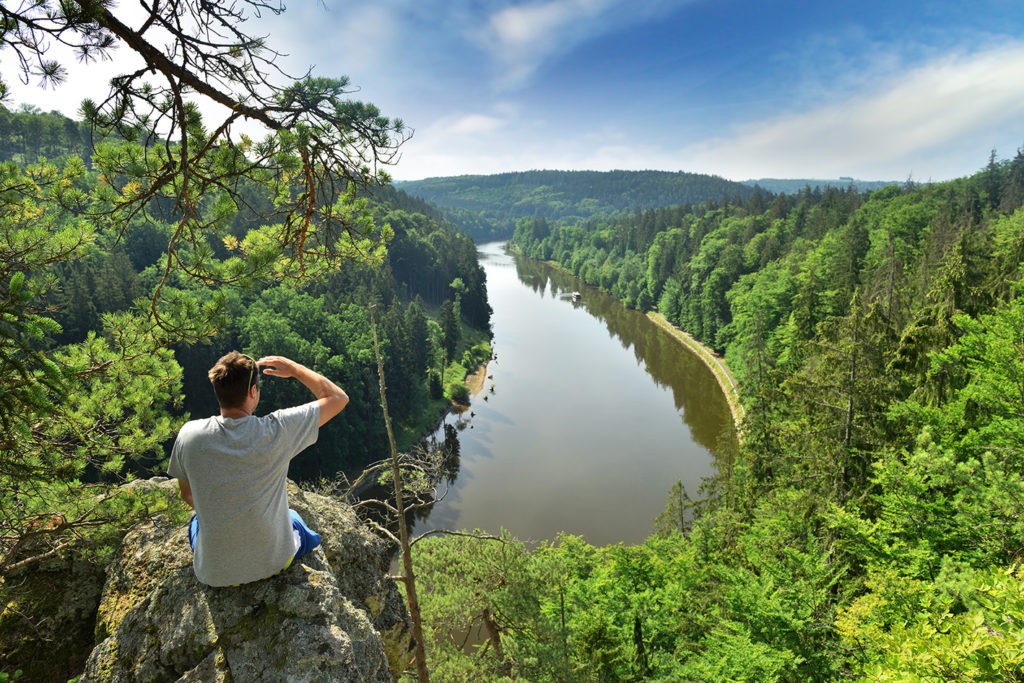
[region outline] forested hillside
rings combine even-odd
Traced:
[[[124,497],[103,497],[127,477],[162,472],[167,450],[183,420],[218,412],[206,373],[220,355],[234,348],[255,356],[282,353],[334,378],[352,398],[346,411],[322,430],[318,442],[293,462],[290,476],[304,482],[350,474],[389,455],[371,333],[370,308],[376,309],[392,418],[406,448],[428,432],[448,405],[442,380],[459,382],[488,352],[490,307],[474,244],[428,205],[384,184],[335,197],[334,212],[343,233],[337,245],[312,232],[302,250],[282,256],[275,246],[281,226],[263,222],[274,201],[275,184],[258,169],[232,178],[232,195],[210,186],[203,197],[201,222],[185,226],[174,199],[163,194],[124,210],[144,185],[147,154],[159,169],[159,152],[118,135],[84,137],[89,127],[57,115],[0,108],[0,176],[0,482],[8,498],[0,508],[0,570],[26,565],[65,545],[67,535],[124,528],[138,511],[122,509]],[[296,382],[264,382],[260,411],[308,401],[308,391]],[[43,536],[33,531],[35,521],[57,515],[66,522]],[[87,164],[78,154],[91,149]]]
[[[397,183],[400,188],[412,195],[420,197],[442,208],[461,230],[478,242],[510,238],[518,219],[542,217],[552,220],[572,218],[581,220],[600,214],[619,214],[663,206],[729,198],[746,198],[756,193],[754,188],[713,176],[682,172],[640,171],[531,171],[526,172],[434,178]]]
[[[1019,681],[1024,670],[1024,440],[1024,336],[1024,298],[1020,297],[1024,239],[1024,152],[1007,162],[994,159],[974,177],[930,185],[896,184],[870,194],[837,187],[709,205],[652,210],[621,218],[559,223],[541,218],[520,221],[512,244],[530,256],[554,262],[638,308],[656,310],[724,355],[740,379],[746,412],[743,443],[724,471],[701,492],[673,489],[647,543],[598,549],[572,537],[532,550],[514,539],[485,543],[456,539],[430,540],[417,556],[433,592],[428,611],[440,635],[473,623],[490,635],[485,655],[468,657],[439,638],[434,645],[437,669],[545,680],[940,680]]]
[[[772,193],[795,194],[805,190],[832,188],[845,189],[852,187],[861,192],[877,190],[892,184],[899,184],[894,181],[870,181],[855,179],[851,177],[845,177],[834,179],[790,179],[764,178],[745,180],[742,183]]]

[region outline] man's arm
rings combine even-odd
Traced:
[[[281,356],[265,356],[256,361],[257,366],[261,367],[263,374],[287,378],[291,377],[297,379],[313,393],[319,405],[320,419],[320,427],[341,412],[349,402],[349,397],[341,388],[322,375],[296,362]]]
[[[186,479],[178,478],[179,492],[181,499],[185,501],[190,507],[194,508],[194,505],[189,481]]]

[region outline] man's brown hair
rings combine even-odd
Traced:
[[[208,376],[212,384],[216,397],[221,408],[237,408],[243,405],[252,385],[258,385],[259,372],[254,359],[237,351],[232,351],[220,358],[214,366],[208,371]]]

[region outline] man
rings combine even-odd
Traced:
[[[292,360],[279,356],[268,356],[255,360],[234,350],[219,359],[208,374],[220,407],[220,415],[188,422],[181,428],[172,450],[167,472],[178,479],[181,497],[195,510],[190,526],[190,542],[194,551],[194,570],[199,581],[212,586],[230,586],[263,579],[281,571],[319,544],[320,539],[287,504],[286,479],[290,460],[318,439],[318,428],[340,413],[350,400],[346,393],[327,378]],[[254,415],[260,396],[260,370],[264,375],[296,379],[311,391],[316,399],[304,405],[278,410],[260,418]]]

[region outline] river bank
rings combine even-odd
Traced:
[[[727,400],[736,428],[740,429],[745,412],[741,403],[736,382],[731,372],[720,357],[709,348],[702,344],[688,333],[670,323],[662,314],[655,312],[648,312],[647,317],[660,327],[664,329],[699,357],[714,374]]]
[[[488,363],[485,362],[478,365],[475,370],[467,374],[463,382],[468,389],[471,396],[479,394],[483,389],[485,382],[487,373]]]

